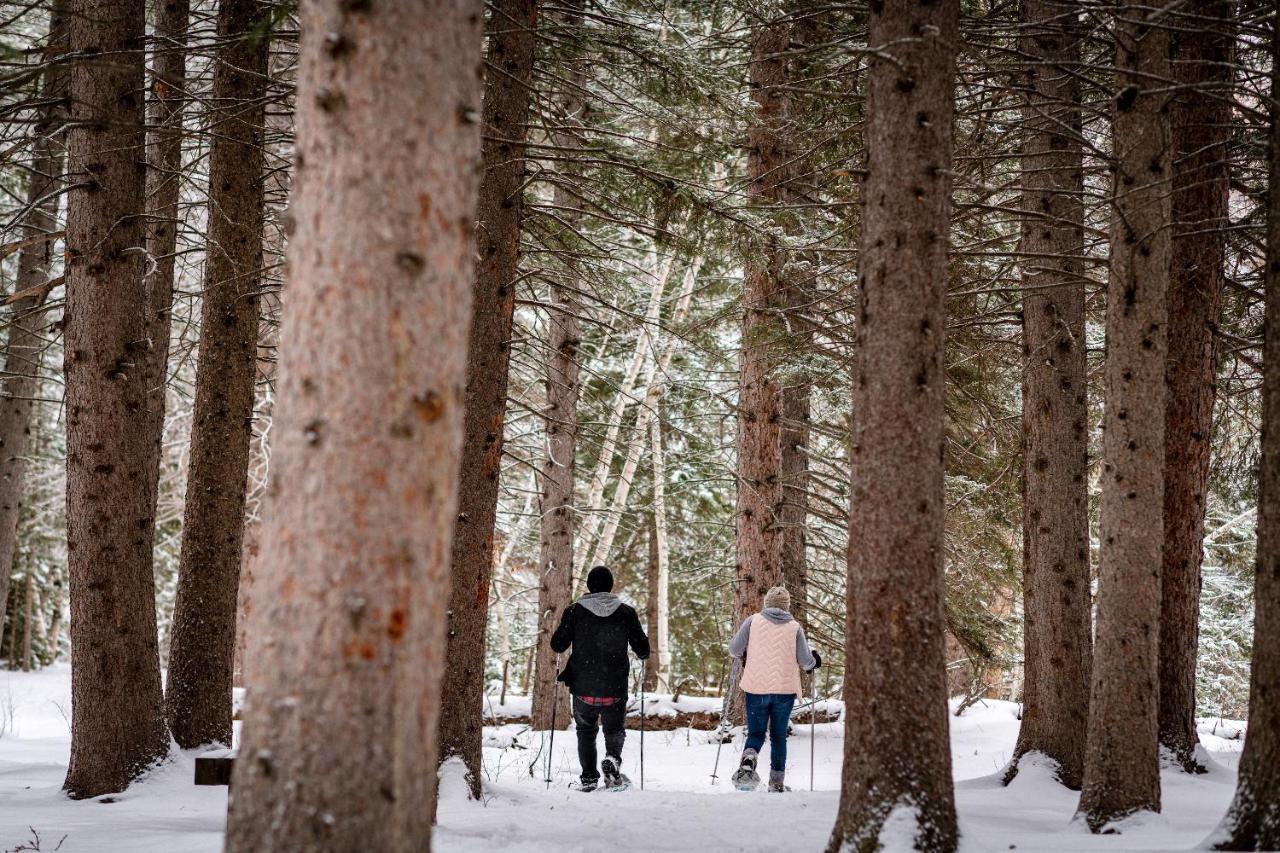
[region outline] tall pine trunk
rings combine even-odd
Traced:
[[[574,571],[575,514],[573,504],[576,470],[580,334],[577,317],[579,307],[576,293],[580,286],[572,232],[582,217],[577,198],[562,184],[574,171],[571,163],[554,189],[554,205],[565,222],[558,242],[566,260],[551,285],[546,373],[546,455],[541,472],[541,535],[538,604],[538,627],[530,717],[536,730],[550,729],[554,715],[557,728],[569,725],[569,699],[555,681],[559,662],[548,644],[564,608],[570,603]],[[572,151],[582,145],[581,135],[587,106],[582,93],[585,76],[581,56],[574,56],[566,88],[560,99],[561,125],[552,135],[553,144],[572,159]],[[571,0],[561,20],[567,39],[576,40],[583,23],[583,0]]]
[[[1187,8],[1193,16],[1173,33],[1173,73],[1180,88],[1171,105],[1173,157],[1172,219],[1174,224],[1168,302],[1168,357],[1166,367],[1164,538],[1162,555],[1159,666],[1159,742],[1185,770],[1204,772],[1195,755],[1198,739],[1195,721],[1200,588],[1216,367],[1214,336],[1221,312],[1229,189],[1228,145],[1231,137],[1231,64],[1234,59],[1234,0],[1203,0]]]
[[[1161,809],[1157,733],[1158,687],[1157,675],[1162,537],[1166,334],[1170,247],[1170,136],[1168,111],[1169,33],[1162,11],[1127,5],[1117,10],[1115,20],[1117,94],[1113,103],[1114,172],[1105,369],[1106,397],[1101,485],[1100,554],[1096,636],[1083,789],[1078,808],[1094,833],[1138,811]]]
[[[525,155],[537,8],[536,0],[500,0],[490,10],[484,113],[483,170],[479,190],[478,225],[478,259],[470,329],[464,433],[457,516],[453,542],[447,664],[442,690],[442,704],[457,711],[441,717],[440,761],[457,755],[465,761],[472,797],[480,797],[483,692],[485,683],[485,637],[494,553],[494,536],[502,456],[525,170]]]
[[[169,740],[164,723],[156,623],[152,547],[153,515],[146,480],[151,441],[147,433],[147,381],[140,364],[147,347],[143,210],[144,186],[143,62],[145,3],[141,0],[69,0],[69,49],[83,58],[71,68],[68,154],[67,289],[64,335],[65,400],[67,431],[67,541],[71,596],[72,744],[65,789],[74,797],[90,797],[121,790],[168,751]]]
[[[887,55],[873,60],[868,73],[867,174],[865,178],[852,457],[852,495],[847,585],[845,750],[840,802],[828,852],[877,850],[887,820],[912,834],[915,850],[954,851],[957,835],[950,753],[944,643],[944,338],[955,64],[959,0],[940,0],[931,4],[888,3],[870,12],[869,45]]]
[[[1254,598],[1255,612],[1249,709],[1249,730],[1240,760],[1236,793],[1221,828],[1223,838],[1215,849],[1243,851],[1280,850],[1280,103],[1280,25],[1273,24],[1271,50],[1272,61],[1266,237],[1266,262],[1263,272],[1265,295],[1261,446]]]
[[[784,249],[768,239],[763,245],[753,246],[745,264],[738,412],[737,468],[735,624],[758,610],[766,590],[783,582],[781,521],[783,500],[782,475],[782,391],[775,367],[785,328],[780,319],[785,287],[783,280]],[[790,113],[787,72],[787,52],[791,27],[788,20],[774,20],[756,25],[751,34],[750,89],[757,112],[748,132],[747,203],[771,212],[784,204],[789,166],[786,134]]]
[[[214,119],[211,128],[208,242],[190,453],[178,581],[171,634],[166,699],[167,722],[176,742],[185,749],[213,742],[231,744],[231,695],[246,489],[254,398],[258,327],[258,293],[263,257],[263,126],[271,9],[260,0],[221,0],[218,17],[219,50],[213,78]]]
[[[32,241],[20,249],[7,337],[3,349],[3,382],[0,386],[0,630],[7,610],[10,579],[16,548],[18,523],[25,486],[25,465],[38,375],[45,347],[40,331],[46,324],[44,309],[54,264],[58,209],[65,157],[67,102],[67,74],[64,66],[52,63],[44,73],[33,136],[31,167],[26,189],[26,206],[21,222],[21,240]],[[65,0],[59,0],[52,10],[45,54],[50,61],[58,58],[68,50]]]
[[[289,248],[290,280],[263,554],[249,636],[246,720],[232,787],[226,843],[227,851],[340,850],[420,851],[429,850],[449,574],[462,436],[478,171],[482,8],[478,0],[382,0],[375,4],[312,0],[302,4],[294,231]],[[373,150],[397,151],[394,157],[369,157]]]
[[[1087,464],[1087,397],[1085,356],[1082,125],[1080,84],[1074,70],[1079,65],[1081,32],[1071,9],[1059,0],[1025,0],[1021,49],[1027,60],[1023,117],[1028,133],[1021,158],[1023,222],[1019,253],[1023,258],[1023,505],[1024,703],[1019,738],[1005,780],[1012,780],[1024,755],[1037,752],[1056,763],[1059,782],[1078,791],[1083,778],[1091,667],[1091,606]]]
[[[579,330],[576,316],[577,302],[571,288],[553,283],[548,342],[546,427],[546,454],[541,473],[541,535],[538,604],[538,626],[534,681],[531,699],[531,712],[534,729],[551,729],[553,717],[558,728],[567,727],[569,720],[569,700],[554,678],[563,664],[549,647],[550,639],[565,607],[569,606],[573,579],[574,516],[573,499],[576,464]]]
[[[186,96],[186,40],[189,17],[189,0],[163,0],[155,5],[150,114],[145,191],[148,216],[146,234],[148,269],[145,280],[148,346],[141,360],[148,388],[148,436],[152,443],[146,480],[154,515],[159,497],[159,474],[162,457],[166,406],[167,376],[175,273],[180,191],[182,184],[182,146]]]

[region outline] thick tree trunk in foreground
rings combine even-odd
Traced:
[[[154,36],[149,123],[151,127],[147,148],[146,197],[147,214],[146,241],[148,268],[145,280],[148,347],[141,360],[148,388],[148,436],[152,442],[146,484],[152,490],[150,497],[154,516],[159,495],[159,471],[163,453],[168,361],[174,285],[182,160],[183,125],[186,100],[186,42],[189,17],[189,0],[163,0],[155,5]]]
[[[1022,157],[1022,207],[1025,213],[1019,251],[1024,258],[1023,297],[1024,370],[1023,374],[1024,710],[1014,757],[1006,771],[1006,782],[1015,776],[1022,756],[1036,752],[1057,763],[1059,781],[1078,790],[1083,778],[1091,667],[1091,606],[1087,466],[1087,403],[1084,306],[1083,185],[1080,85],[1074,70],[1079,61],[1081,34],[1062,0],[1025,0],[1022,43],[1028,65],[1024,80],[1028,98],[1022,112],[1029,131]]]
[[[1223,836],[1217,850],[1258,851],[1280,849],[1280,110],[1275,101],[1280,92],[1280,31],[1272,29],[1272,59],[1270,149],[1266,233],[1264,365],[1262,427],[1255,583],[1255,609],[1248,733],[1241,758],[1236,792],[1221,829]]]
[[[1166,336],[1170,207],[1168,185],[1171,168],[1168,106],[1169,36],[1160,12],[1128,5],[1115,14],[1117,94],[1112,107],[1115,162],[1107,322],[1106,397],[1101,494],[1099,589],[1085,775],[1079,810],[1094,833],[1140,810],[1160,810],[1157,728],[1158,691],[1157,672],[1162,538]]]
[[[231,693],[248,464],[254,400],[258,328],[258,293],[263,257],[263,126],[271,9],[259,0],[220,0],[218,30],[222,44],[214,71],[213,98],[217,112],[211,128],[209,224],[196,387],[178,583],[171,635],[166,700],[167,721],[176,742],[185,749],[212,742],[231,744]]]
[[[67,429],[67,537],[71,589],[72,745],[65,787],[73,797],[90,797],[121,790],[168,750],[169,738],[164,726],[156,625],[152,549],[153,516],[145,481],[151,442],[146,430],[146,377],[138,365],[146,348],[143,230],[143,51],[145,4],[140,0],[71,0],[68,9],[71,52],[95,54],[72,67],[68,175],[74,186],[68,195],[67,250],[67,291],[64,364]]]
[[[577,198],[558,183],[554,191],[554,204],[566,222],[560,244],[566,258],[562,281],[553,279],[548,321],[545,428],[547,454],[541,473],[541,535],[538,606],[538,628],[531,705],[531,722],[537,731],[551,728],[553,709],[557,728],[567,727],[570,717],[568,695],[555,681],[558,660],[548,644],[564,609],[570,602],[574,573],[575,512],[573,506],[576,466],[580,334],[577,317],[579,305],[576,293],[580,283],[573,254],[573,227],[582,217]],[[587,105],[581,93],[585,75],[579,56],[570,74],[569,84],[559,99],[563,125],[552,134],[553,143],[564,152],[579,148]],[[568,39],[577,39],[583,23],[582,0],[572,0],[561,20]],[[564,171],[571,176],[572,165]]]
[[[20,249],[7,337],[3,351],[3,380],[0,384],[0,630],[6,614],[10,580],[16,547],[18,521],[24,494],[25,462],[38,374],[45,347],[40,331],[45,324],[43,307],[47,297],[55,253],[59,193],[65,161],[65,124],[67,113],[67,74],[64,66],[52,65],[46,70],[41,87],[41,104],[33,131],[31,170],[26,189],[26,208],[20,232],[21,239],[34,241]],[[52,11],[46,51],[47,58],[56,59],[67,51],[67,27],[65,2],[58,2]]]
[[[537,8],[536,0],[500,0],[490,10],[488,66],[484,102],[483,172],[479,192],[476,282],[470,329],[464,433],[457,516],[452,549],[447,666],[442,687],[442,705],[457,711],[441,717],[440,761],[459,755],[466,764],[472,797],[480,797],[483,693],[485,681],[485,638],[494,550],[494,538],[503,442],[525,167],[524,154],[527,130]]]
[[[1233,59],[1234,0],[1207,0],[1187,7],[1193,18],[1173,33],[1173,71],[1180,87],[1171,104],[1173,175],[1172,215],[1174,226],[1168,300],[1168,343],[1164,467],[1164,540],[1162,553],[1159,664],[1159,742],[1185,770],[1204,772],[1195,755],[1198,739],[1195,721],[1200,586],[1215,381],[1214,334],[1221,312],[1230,175],[1227,146],[1231,136],[1230,65]]]
[[[310,0],[302,5],[295,232],[289,247],[290,283],[268,515],[253,619],[245,728],[230,798],[227,851],[345,850],[421,851],[430,849],[430,813],[436,785],[436,736],[444,659],[449,562],[462,435],[479,151],[481,6],[478,0],[383,0],[370,6],[333,0]],[[395,158],[369,157],[376,148],[399,152]]]
[[[867,149],[856,377],[847,607],[845,751],[840,803],[828,851],[874,851],[887,822],[913,835],[916,850],[954,851],[957,839],[950,752],[944,645],[943,535],[944,531],[943,429],[945,385],[943,358],[953,112],[954,57],[958,36],[959,0],[941,0],[932,4],[888,4],[870,14],[869,44],[895,58],[873,60],[869,71]]]

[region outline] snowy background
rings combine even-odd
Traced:
[[[597,853],[601,851],[820,851],[825,846],[837,808],[843,736],[841,723],[818,725],[813,739],[805,714],[798,714],[789,744],[788,794],[738,793],[726,782],[741,749],[741,737],[722,747],[719,784],[711,784],[717,749],[710,732],[686,729],[645,733],[645,790],[639,790],[639,730],[629,734],[622,768],[637,785],[629,791],[582,793],[570,788],[578,773],[573,731],[556,733],[550,789],[543,780],[548,736],[517,723],[485,728],[485,800],[468,802],[460,775],[450,767],[444,774],[434,849],[442,853],[513,850],[534,853]],[[192,785],[195,753],[179,753],[126,792],[88,801],[71,801],[60,792],[69,754],[70,669],[58,664],[33,673],[0,671],[0,851],[59,850],[69,853],[177,853],[221,850],[227,790]],[[963,851],[1179,850],[1201,848],[1223,815],[1233,793],[1243,730],[1241,722],[1202,720],[1201,733],[1212,772],[1195,778],[1171,769],[1163,775],[1164,813],[1132,820],[1119,835],[1094,836],[1072,821],[1077,796],[1052,782],[1043,769],[1027,764],[1011,787],[1001,787],[999,774],[1016,741],[1018,705],[987,699],[951,718],[952,746]],[[719,709],[715,699],[682,699],[677,706],[682,711]],[[669,697],[650,697],[650,712],[674,713]],[[522,701],[508,700],[510,713],[520,713]],[[808,791],[812,766],[815,791]]]

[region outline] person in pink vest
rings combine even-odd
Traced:
[[[744,692],[747,735],[740,766],[733,776],[733,783],[740,788],[753,788],[760,781],[755,767],[768,730],[770,742],[770,762],[769,791],[785,791],[786,744],[789,720],[796,699],[802,692],[800,672],[817,670],[821,663],[820,655],[810,648],[802,628],[789,613],[790,595],[784,587],[777,585],[766,592],[763,611],[746,618],[730,643],[729,652],[741,663],[739,685]]]

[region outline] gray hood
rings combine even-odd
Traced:
[[[610,592],[600,592],[584,594],[577,602],[598,617],[607,617],[614,613],[623,602],[618,595]]]
[[[786,610],[779,608],[765,608],[760,612],[766,619],[775,624],[784,624],[793,620],[792,615]]]

